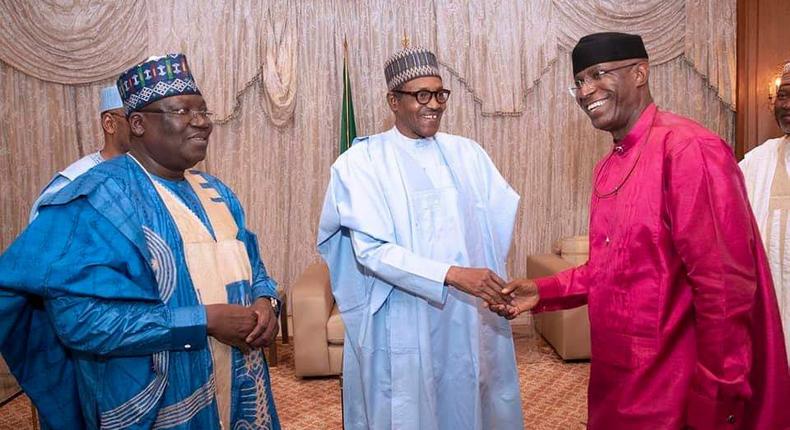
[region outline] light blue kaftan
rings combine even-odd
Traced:
[[[89,154],[74,162],[65,169],[57,173],[44,188],[37,199],[33,204],[30,212],[29,221],[31,222],[37,215],[39,206],[41,202],[53,195],[87,171],[104,161],[104,159],[99,151]]]
[[[507,184],[482,148],[471,140],[441,133],[423,142],[409,141],[395,129],[360,140],[334,163],[319,227],[318,248],[329,267],[333,292],[346,328],[344,348],[344,416],[346,429],[519,429],[523,427],[518,377],[509,322],[483,308],[479,299],[443,285],[449,265],[490,268],[504,278],[519,196]]]
[[[34,312],[16,300],[0,300],[0,346],[10,368],[41,412],[41,418],[53,428],[90,429],[146,428],[211,429],[219,427],[211,354],[207,347],[205,308],[200,304],[185,264],[180,234],[146,173],[127,155],[100,164],[42,203],[38,216],[0,258],[0,294],[12,297],[23,295],[42,301],[45,311]],[[236,367],[231,408],[232,428],[279,428],[265,362],[260,367]],[[247,304],[259,297],[276,297],[276,285],[268,276],[260,259],[256,236],[246,229],[243,212],[236,196],[216,178],[201,174],[227,205],[239,229],[238,240],[245,244],[253,278],[226,286],[231,303]],[[78,395],[70,399],[54,398],[45,391],[59,380],[76,385]],[[250,385],[265,380],[264,397],[249,398],[256,388]],[[233,350],[234,364],[244,364],[240,351]],[[72,376],[49,371],[74,367]],[[70,407],[79,402],[82,418]]]

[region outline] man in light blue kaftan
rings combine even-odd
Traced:
[[[247,229],[243,211],[234,193],[218,179],[190,168],[204,156],[213,125],[182,54],[148,59],[120,77],[119,87],[128,111],[132,137],[130,153],[99,164],[60,191],[42,200],[38,216],[0,258],[0,292],[39,296],[46,312],[33,315],[26,325],[0,317],[0,344],[14,374],[41,412],[42,420],[54,428],[127,429],[280,429],[262,347],[276,335],[276,286],[261,262],[256,236]],[[26,358],[36,354],[47,354],[55,365],[73,363],[77,396],[71,399],[53,399],[39,388],[52,382],[46,368],[28,366]],[[82,417],[51,416],[57,402],[79,404]],[[146,99],[132,96],[159,83],[168,90]],[[160,67],[168,71],[156,79],[130,79]]]
[[[102,162],[127,152],[129,143],[129,130],[125,115],[124,106],[116,85],[103,88],[100,92],[100,102],[99,106],[100,118],[104,139],[103,147],[98,151],[89,154],[72,163],[62,171],[58,172],[44,188],[32,206],[29,219],[33,220],[37,214],[40,203],[50,195],[54,194],[84,173]]]
[[[435,56],[425,49],[411,48],[398,53],[387,63],[388,101],[396,117],[395,127],[387,132],[360,139],[334,163],[319,227],[318,248],[329,267],[332,287],[346,330],[343,361],[344,383],[344,420],[346,429],[519,429],[524,427],[511,329],[507,321],[487,310],[483,304],[507,300],[499,295],[505,274],[518,198],[481,147],[467,138],[436,132],[450,91],[443,89]]]

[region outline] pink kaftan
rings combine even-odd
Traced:
[[[717,429],[722,428],[767,429],[790,429],[790,381],[781,324],[768,264],[747,198],[742,175],[727,143],[690,119],[660,111],[651,103],[631,130],[595,168],[590,214],[590,252],[587,264],[538,281],[541,299],[535,311],[548,311],[589,304],[592,357],[589,396],[589,429]]]

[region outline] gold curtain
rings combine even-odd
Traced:
[[[512,275],[524,275],[526,255],[547,251],[555,239],[586,232],[591,171],[595,161],[609,149],[609,136],[595,130],[565,90],[571,80],[569,49],[581,34],[599,30],[618,30],[642,33],[653,61],[651,86],[658,105],[694,118],[732,142],[734,131],[735,0],[437,0],[421,2],[402,0],[223,1],[207,0],[68,1],[0,0],[0,248],[5,249],[25,226],[30,205],[54,172],[101,146],[97,104],[98,91],[120,71],[149,56],[175,51],[186,53],[201,90],[218,117],[204,169],[228,182],[243,202],[250,227],[259,234],[264,261],[274,277],[288,286],[316,256],[315,239],[329,168],[337,154],[342,85],[342,43],[347,38],[358,132],[370,135],[392,126],[392,115],[386,105],[382,64],[408,34],[412,44],[430,47],[438,54],[446,86],[453,91],[442,129],[478,140],[522,198],[510,266]]]

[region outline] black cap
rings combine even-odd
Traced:
[[[611,32],[604,32],[587,35],[581,38],[572,51],[573,73],[575,75],[580,72],[593,65],[608,62],[629,59],[647,59],[648,55],[641,36],[623,33]]]

